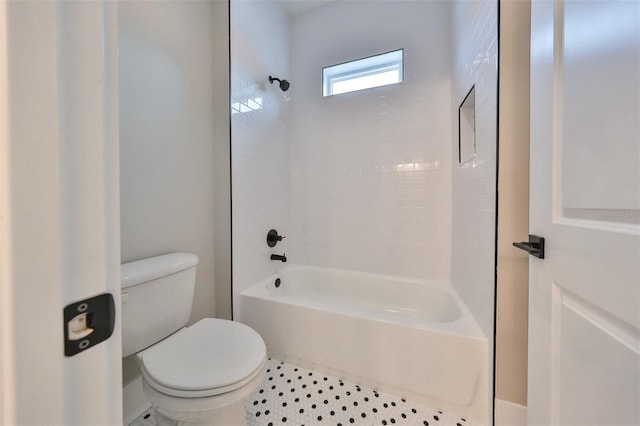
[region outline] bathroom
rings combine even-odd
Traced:
[[[406,398],[484,425],[490,421],[492,383],[494,306],[497,62],[497,2],[328,2],[321,4],[273,1],[259,2],[230,1],[230,42],[231,192],[220,195],[219,182],[229,183],[222,173],[229,169],[227,148],[216,142],[229,117],[208,118],[211,110],[224,110],[214,76],[224,68],[211,41],[224,36],[221,27],[209,24],[219,3],[120,4],[119,15],[122,260],[126,262],[169,252],[195,252],[199,260],[191,322],[209,316],[233,318],[251,326],[264,337],[270,357]],[[284,268],[297,265],[316,267],[319,274],[341,271],[400,279],[380,289],[384,300],[397,290],[399,297],[436,300],[460,307],[465,315],[454,335],[468,333],[467,341],[446,335],[448,319],[440,332],[409,334],[406,339],[376,346],[376,341],[398,331],[352,325],[344,318],[314,317],[279,306],[267,312],[259,300],[242,295],[256,283],[281,277],[283,292],[296,285],[281,273]],[[322,68],[399,49],[403,52],[403,83],[322,98]],[[458,161],[457,108],[473,86],[477,108],[472,158]],[[369,378],[361,369],[379,367],[356,347],[342,350],[364,367],[360,368],[325,351],[340,345],[351,332],[363,335],[357,346],[376,351],[376,357],[408,364]],[[217,244],[229,244],[217,231],[231,196],[231,226],[231,272],[216,257]],[[310,321],[315,321],[314,335],[328,335],[334,322],[340,323],[344,333],[326,341],[305,339]],[[125,405],[137,370],[131,356],[125,360]],[[225,273],[233,277],[233,290],[205,285]],[[279,334],[265,324],[299,323],[301,327]],[[467,32],[465,19],[487,23],[478,33]],[[270,248],[265,239],[272,228],[285,237]],[[467,357],[455,356],[456,349],[429,356],[433,346],[454,347]],[[414,311],[443,310],[442,306],[405,307]],[[269,76],[287,80],[291,85],[284,91]],[[291,347],[308,346],[308,353],[289,353]],[[351,23],[366,10],[367,19],[355,26]],[[287,262],[269,259],[271,255],[286,255]],[[444,382],[431,379],[443,370]],[[416,355],[399,361],[403,351]],[[225,307],[231,292],[234,305]],[[197,184],[191,192],[180,189]],[[361,286],[373,289],[372,281]],[[452,295],[446,292],[456,282]]]
[[[615,133],[621,149],[602,151],[594,143],[586,146],[619,167],[616,175],[597,172],[595,176],[621,188],[615,198],[584,173],[593,160],[569,136],[590,139],[572,124],[593,113],[579,96],[580,79],[565,78],[565,100],[585,109],[564,111],[566,150],[582,161],[549,162],[540,148],[547,132],[545,93],[548,51],[566,50],[565,73],[575,72],[584,22],[598,22],[597,16],[615,16],[627,50],[638,46],[637,5],[622,2],[610,10],[606,3],[573,3],[553,9],[544,2],[478,1],[230,1],[196,1],[1,4],[0,87],[10,95],[0,103],[0,128],[10,139],[31,141],[17,148],[3,143],[2,186],[3,235],[16,235],[0,244],[3,266],[2,396],[0,414],[4,424],[155,424],[135,355],[121,359],[127,305],[134,297],[121,283],[128,264],[170,253],[185,253],[194,286],[182,323],[192,330],[206,318],[234,319],[236,326],[248,324],[270,358],[251,379],[251,394],[241,396],[247,424],[262,424],[519,424],[580,423],[587,415],[616,412],[615,424],[633,424],[640,416],[634,404],[639,387],[633,367],[638,358],[638,254],[637,127],[638,106],[628,91],[602,79],[603,73],[617,73],[617,80],[636,85],[637,56],[621,54],[615,37],[605,38],[591,55],[606,58],[611,69],[592,68],[587,76],[613,89],[593,94],[623,131]],[[536,218],[544,204],[528,203],[540,195],[547,163],[564,170],[565,210],[560,225],[609,233],[597,242],[605,253],[627,253],[606,258],[615,269],[628,271],[606,295],[582,273],[583,289],[562,270],[549,295],[539,281],[548,279],[546,265],[572,264],[574,272],[590,266],[594,281],[605,279],[592,250],[575,257],[567,244],[549,244],[545,264],[544,247],[531,233],[552,235]],[[43,302],[55,299],[80,310],[84,298],[103,293],[113,294],[116,319],[112,337],[73,354],[42,356],[33,347],[69,345],[70,322],[60,335],[59,308]],[[323,68],[397,51],[402,52],[400,83],[323,97]],[[327,383],[318,393],[345,386],[356,396],[335,393],[359,409],[334,407],[320,396],[293,413],[293,398],[268,392],[267,381],[302,380],[302,371]],[[600,407],[575,390],[595,384],[618,391],[602,392]],[[548,36],[549,22],[568,27],[563,44]],[[13,306],[43,306],[37,317]],[[38,91],[38,108],[21,102]],[[543,314],[550,312],[553,331],[550,338]],[[603,366],[589,373],[575,366]],[[577,353],[590,353],[590,361],[575,358]],[[546,359],[547,341],[551,342],[551,362]],[[26,284],[11,287],[14,275]],[[272,229],[283,239],[268,240]],[[33,410],[31,400],[41,401],[40,410]],[[22,259],[39,260],[36,269]]]

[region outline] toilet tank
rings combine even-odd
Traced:
[[[128,356],[156,343],[183,327],[189,320],[192,304],[198,260],[196,255],[185,253],[173,253],[122,264],[121,271],[123,356]]]

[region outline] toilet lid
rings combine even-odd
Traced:
[[[264,342],[258,333],[246,325],[236,322],[220,319],[206,318],[187,328],[183,329],[139,354],[143,370],[152,381],[164,388],[186,391],[214,390],[220,388],[233,388],[234,384],[242,384],[263,365],[266,355],[266,348]]]

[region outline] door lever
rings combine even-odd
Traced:
[[[534,235],[529,235],[529,242],[514,242],[513,245],[514,246],[521,249],[527,251],[531,255],[540,259],[544,259],[545,249],[545,238]]]

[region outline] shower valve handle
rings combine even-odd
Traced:
[[[277,243],[277,242],[281,241],[286,237],[278,235],[278,232],[274,229],[272,229],[268,232],[266,240],[269,247],[274,247]]]

